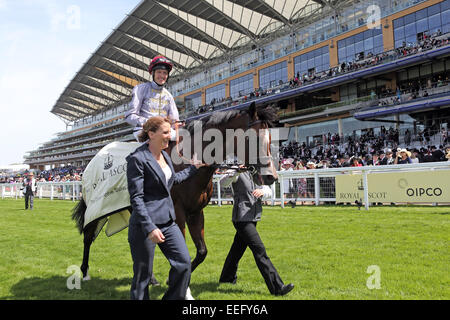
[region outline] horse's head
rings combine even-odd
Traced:
[[[256,142],[250,140],[251,135],[246,135],[246,144],[245,149],[246,154],[245,159],[245,165],[250,168],[253,168],[253,177],[256,183],[266,185],[270,185],[276,181],[278,177],[272,157],[270,148],[271,142],[271,134],[269,128],[273,126],[273,123],[277,118],[276,110],[270,106],[265,108],[257,109],[254,101],[250,106],[246,113],[248,118],[247,129],[249,131],[253,130],[257,138],[256,147],[251,144]]]
[[[226,158],[233,157],[237,158],[247,167],[252,171],[257,179],[256,183],[270,185],[278,178],[271,154],[270,147],[271,141],[270,128],[277,119],[276,109],[269,107],[257,109],[253,102],[249,109],[244,111],[240,110],[231,110],[215,112],[198,120],[191,121],[187,126],[185,133],[186,145],[182,148],[191,158],[194,153],[208,166],[214,166],[219,165],[224,162]],[[175,163],[174,158],[171,159]]]

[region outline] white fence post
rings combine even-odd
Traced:
[[[317,172],[315,172],[314,175],[314,179],[315,197],[315,204],[317,207],[320,203],[320,180]]]
[[[284,179],[283,175],[278,176],[281,178],[280,181],[280,195],[281,203],[281,207],[284,208]]]
[[[364,193],[365,209],[368,210],[369,210],[369,204],[368,187],[368,173],[369,172],[365,171],[363,173],[363,181]]]
[[[272,192],[271,201],[273,207],[275,203],[276,193],[276,182],[271,185]]]
[[[218,205],[220,208],[222,204],[221,195],[221,185],[220,183],[221,179],[217,179],[217,193],[218,201]]]

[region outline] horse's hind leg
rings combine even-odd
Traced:
[[[188,226],[191,237],[195,245],[197,250],[195,259],[191,262],[191,273],[195,270],[197,266],[203,262],[207,254],[207,250],[206,245],[204,239],[204,214],[202,209],[199,213],[191,214],[186,217],[186,221]]]
[[[96,228],[97,228],[97,224],[93,223],[92,223],[83,231],[84,239],[84,243],[83,260],[82,264],[80,268],[83,275],[83,280],[90,280],[90,277],[88,273],[89,265],[88,266],[89,259],[90,247],[93,241],[94,241]]]

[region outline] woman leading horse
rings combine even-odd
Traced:
[[[268,128],[277,120],[276,110],[272,107],[267,107],[258,110],[253,102],[248,110],[235,110],[218,112],[187,124],[187,128],[192,132],[201,125],[201,133],[213,128],[222,132],[222,139],[221,143],[223,155],[242,156],[246,159],[241,159],[245,166],[254,168],[259,172],[258,179],[264,184],[272,184],[277,178],[276,170],[271,158],[270,149],[270,136]],[[195,270],[197,266],[203,262],[207,254],[207,249],[204,239],[204,215],[203,210],[210,201],[213,190],[212,177],[221,163],[213,162],[200,167],[194,175],[185,181],[173,187],[170,191],[175,211],[176,223],[185,236],[185,225],[187,224],[193,241],[196,247],[196,255],[191,264],[191,271]],[[87,187],[83,177],[83,198],[73,210],[72,218],[76,221],[79,230],[84,236],[84,251],[81,269],[84,278],[89,278],[88,271],[89,267],[88,262],[91,245],[105,223],[105,219],[121,210],[127,209],[131,211],[130,203],[119,208],[113,212],[106,212],[97,218],[90,220],[85,217],[85,213],[88,209],[89,204],[85,200]],[[259,143],[252,142],[248,135],[244,137],[244,142],[239,141],[239,135],[231,136],[231,141],[226,141],[227,130],[253,132]],[[190,142],[193,150],[197,148],[202,152],[211,145],[202,139],[201,147],[194,145],[194,141]],[[175,172],[183,170],[191,164],[181,163],[173,164]],[[177,152],[172,150],[177,150],[175,143],[171,142],[167,151],[169,155]],[[218,146],[212,153],[220,151]],[[237,146],[244,146],[243,152]],[[109,193],[113,198],[115,193]],[[257,150],[253,149],[257,145]]]

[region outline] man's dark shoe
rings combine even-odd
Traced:
[[[283,285],[283,286],[278,293],[274,294],[276,295],[280,295],[281,296],[285,295],[291,291],[294,288],[294,284],[290,283],[286,285]]]
[[[236,285],[237,277],[236,275],[232,280],[224,280],[220,279],[219,282],[220,283],[230,283],[234,285],[235,283]]]

